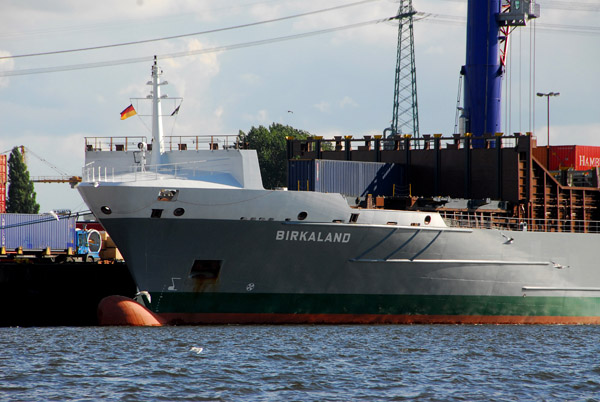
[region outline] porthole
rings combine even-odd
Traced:
[[[424,220],[425,225],[429,225],[431,221],[431,216],[429,215],[427,215]]]
[[[308,212],[302,211],[304,212],[300,212],[297,217],[298,220],[304,220],[306,219],[308,214],[306,213]]]
[[[110,215],[112,212],[111,208],[107,206],[102,206],[100,209],[102,213],[107,214],[105,215]]]
[[[185,212],[184,208],[176,208],[173,212],[174,216],[178,216],[178,217],[183,215]]]

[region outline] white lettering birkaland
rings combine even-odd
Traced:
[[[315,242],[347,243],[350,241],[351,234],[349,233],[316,232],[312,231],[306,231],[282,230],[276,232],[276,240],[281,241],[292,241]]]

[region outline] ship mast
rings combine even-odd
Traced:
[[[161,96],[160,91],[160,86],[168,84],[168,81],[160,82],[160,77],[162,74],[162,69],[157,64],[157,59],[154,55],[154,63],[152,67],[152,80],[147,83],[148,85],[152,85],[152,91],[151,93],[153,106],[152,119],[152,140],[151,165],[157,165],[161,163],[164,152],[164,143],[162,119],[161,99],[166,98],[166,95]]]

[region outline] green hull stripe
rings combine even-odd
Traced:
[[[600,316],[600,297],[553,297],[531,296],[524,297],[494,296],[444,296],[400,295],[294,294],[180,293],[170,293],[152,294],[152,310],[157,313],[226,313],[259,314],[269,313],[280,314],[366,314],[419,315],[472,315],[495,316]]]

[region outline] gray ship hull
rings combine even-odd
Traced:
[[[597,236],[584,234],[517,232],[503,232],[491,229],[472,229],[397,227],[336,223],[314,223],[259,221],[147,219],[104,219],[103,223],[121,249],[139,289],[152,294],[151,309],[172,323],[255,323],[268,322],[291,323],[307,322],[330,323],[489,323],[595,323],[600,321],[600,276],[590,252],[597,243]]]

